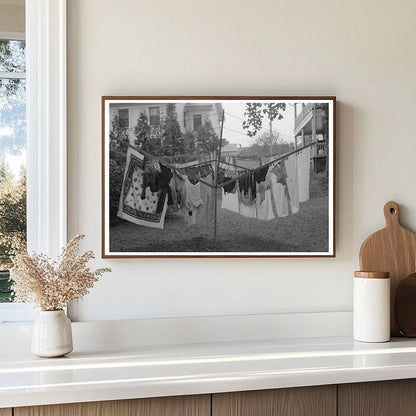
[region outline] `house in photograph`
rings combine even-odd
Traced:
[[[151,129],[151,136],[155,137],[160,134],[164,118],[166,114],[167,103],[150,103],[139,102],[135,103],[114,103],[111,105],[110,114],[111,121],[118,117],[118,123],[121,128],[126,128],[131,144],[133,144],[136,138],[134,134],[134,129],[137,124],[137,121],[142,112],[145,114]],[[223,108],[221,103],[194,103],[176,102],[176,111],[179,125],[182,133],[190,132],[194,132],[205,123],[209,121],[216,132],[219,132]]]
[[[295,122],[294,133],[296,146],[303,146],[314,141],[318,144],[312,147],[311,157],[313,170],[317,172],[326,170],[326,166],[328,151],[328,126],[329,112],[328,104],[324,103],[298,103],[294,105],[295,117]]]
[[[227,143],[222,147],[221,152],[222,157],[228,162],[231,163],[236,164],[236,160],[238,151],[238,144],[234,143]]]

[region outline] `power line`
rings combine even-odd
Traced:
[[[230,116],[240,120],[244,122],[245,120],[240,117],[237,116],[227,112],[224,113]],[[261,126],[260,129],[265,130],[267,132],[271,131],[270,130],[265,128]]]

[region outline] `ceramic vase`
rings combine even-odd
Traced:
[[[64,356],[73,350],[71,322],[62,309],[56,311],[40,311],[39,318],[35,321],[33,329],[31,348],[32,353],[41,357],[51,358]]]

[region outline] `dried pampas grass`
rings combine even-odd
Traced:
[[[88,251],[82,254],[78,254],[80,242],[85,235],[77,235],[64,247],[57,261],[52,260],[44,254],[35,254],[29,255],[25,249],[19,252],[13,257],[13,266],[10,272],[10,277],[13,282],[13,290],[15,294],[14,302],[26,302],[36,304],[40,309],[49,311],[61,309],[69,305],[72,301],[80,299],[86,295],[103,273],[112,271],[108,268],[103,268],[91,271],[86,264],[95,257],[92,251]]]

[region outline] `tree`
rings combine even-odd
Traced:
[[[12,256],[14,250],[26,241],[26,171],[22,169],[21,177],[15,184],[13,177],[6,164],[3,160],[1,163],[2,169],[2,176],[0,182],[0,269],[9,268],[11,265],[10,257]]]
[[[218,150],[220,142],[219,138],[217,134],[212,126],[211,122],[208,118],[198,129],[196,133],[197,150],[201,152],[212,154]]]
[[[264,132],[256,137],[253,142],[253,144],[258,146],[262,149],[262,153],[271,155],[278,154],[277,151],[277,146],[280,142],[280,135],[278,132],[274,131],[271,135],[267,132]]]
[[[4,157],[0,161],[0,187],[4,184],[8,184],[12,183],[13,179],[13,175],[11,171],[8,163]]]
[[[252,137],[256,136],[258,132],[262,129],[262,124],[264,116],[269,120],[269,133],[271,138],[273,136],[272,123],[275,119],[280,120],[284,117],[282,113],[286,110],[286,103],[246,103],[246,109],[244,115],[246,119],[243,123],[243,129],[247,130],[248,136]]]
[[[114,159],[110,159],[109,168],[109,188],[110,192],[109,205],[110,219],[113,223],[117,219],[117,215],[118,211],[121,192],[124,175],[124,166],[118,164]]]
[[[168,103],[166,107],[166,115],[163,123],[162,138],[162,147],[163,155],[167,156],[171,156],[183,154],[185,151],[184,141],[182,135],[179,124],[176,111],[176,105],[173,103]]]
[[[145,112],[140,112],[139,117],[137,120],[137,123],[134,129],[134,134],[136,138],[135,145],[143,149],[144,151],[151,152],[150,133],[151,131],[150,126],[148,123],[148,118]]]
[[[115,114],[112,121],[112,125],[109,136],[110,136],[110,144],[112,148],[118,148],[120,143],[124,142],[125,143],[129,143],[129,137],[128,132],[126,127],[121,127],[119,122],[119,118],[118,114]]]
[[[183,139],[185,151],[185,153],[189,154],[193,154],[195,152],[196,148],[196,136],[194,132],[190,131],[188,131],[183,135]]]

